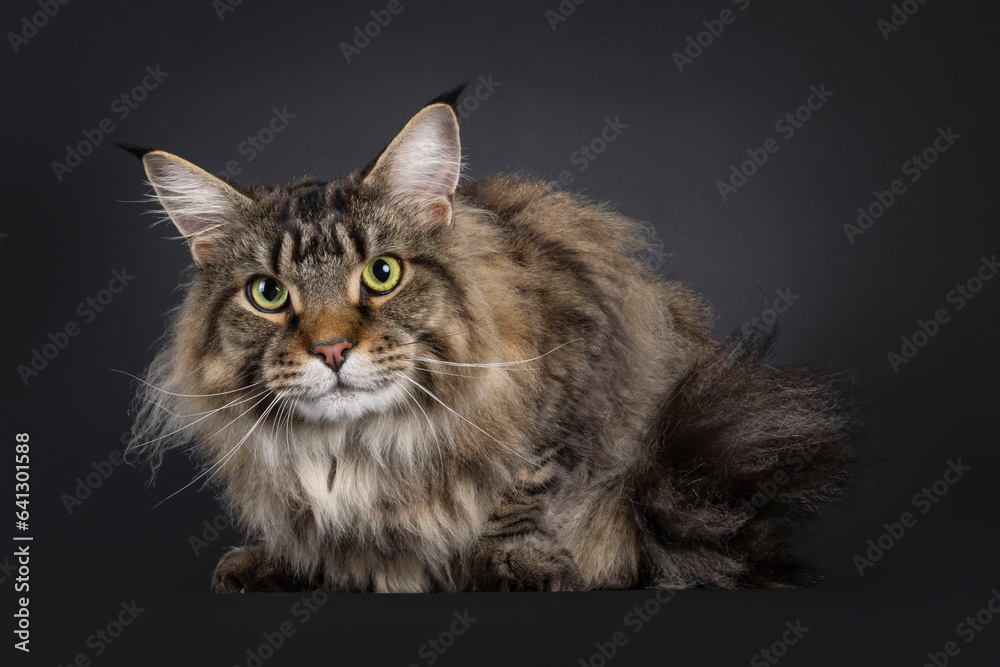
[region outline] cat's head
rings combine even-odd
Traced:
[[[287,187],[244,187],[229,183],[174,155],[154,149],[140,155],[157,201],[189,245],[197,271],[175,325],[175,377],[185,377],[185,394],[226,394],[232,398],[285,396],[300,416],[317,421],[343,421],[398,406],[418,390],[408,378],[417,356],[436,345],[458,343],[446,335],[467,325],[462,312],[466,288],[461,244],[454,222],[461,158],[458,125],[452,105],[439,101],[423,108],[370,166],[342,181],[326,183],[310,180]]]

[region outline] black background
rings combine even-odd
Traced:
[[[810,630],[779,660],[781,665],[921,665],[952,640],[962,649],[951,665],[997,665],[1000,618],[966,643],[955,626],[984,607],[1000,580],[997,564],[997,311],[1000,281],[994,279],[958,312],[945,296],[1000,250],[995,214],[997,111],[985,102],[996,81],[992,26],[980,4],[928,1],[885,41],[876,22],[892,14],[891,2],[746,2],[629,3],[589,0],[552,28],[546,10],[558,11],[559,1],[477,3],[410,1],[348,64],[341,49],[385,2],[271,3],[246,0],[221,17],[210,0],[188,3],[70,2],[19,49],[2,55],[5,203],[0,242],[4,309],[3,438],[12,454],[16,432],[31,436],[31,656],[5,646],[16,664],[69,664],[82,652],[96,665],[245,665],[267,633],[289,620],[296,631],[265,664],[430,664],[422,645],[447,631],[456,610],[477,619],[434,664],[602,665],[595,646],[621,630],[627,639],[608,665],[745,665],[798,620]],[[129,423],[130,379],[109,369],[139,374],[149,361],[189,254],[172,229],[143,217],[144,175],[135,159],[108,145],[118,140],[160,146],[215,172],[237,159],[245,182],[284,183],[305,175],[337,178],[369,161],[428,99],[466,79],[473,96],[480,76],[500,83],[461,123],[467,177],[514,169],[551,180],[570,169],[573,188],[654,224],[667,254],[662,271],[704,293],[715,306],[720,337],[765,312],[781,288],[798,297],[783,316],[774,363],[804,362],[855,376],[870,435],[864,451],[882,462],[846,509],[820,516],[804,549],[829,575],[818,588],[781,591],[684,591],[635,632],[624,616],[653,596],[648,590],[567,594],[333,595],[306,624],[291,611],[302,595],[212,596],[207,585],[217,556],[242,537],[226,528],[196,555],[189,540],[220,514],[211,494],[190,488],[153,511],[152,506],[190,480],[193,468],[180,453],[170,458],[156,486],[145,490],[143,473],[120,465],[69,513],[64,500],[116,449]],[[724,203],[715,185],[770,136],[781,148]],[[843,227],[897,178],[908,190],[851,244]],[[886,358],[941,307],[952,317],[897,373]],[[908,510],[917,523],[861,577],[853,560]],[[737,18],[680,73],[671,56],[729,7]],[[916,183],[900,172],[904,162],[931,145],[940,126],[961,136]],[[107,116],[116,128],[60,182],[51,167]],[[81,331],[26,386],[17,370],[70,321]],[[822,84],[834,95],[787,141],[773,127]],[[924,515],[910,501],[958,459],[971,469]],[[98,656],[88,638],[133,600],[146,610]],[[88,324],[76,308],[123,268],[135,278]],[[269,123],[275,107],[296,116],[249,164],[237,146]],[[168,76],[122,121],[110,106],[158,65]],[[571,155],[599,135],[607,117],[628,125],[582,173]],[[21,0],[5,3],[0,28],[19,32],[38,4]],[[13,644],[14,576],[3,560],[4,636]],[[8,459],[6,496],[13,501],[13,461]]]

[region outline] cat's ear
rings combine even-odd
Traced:
[[[421,223],[430,225],[451,223],[455,191],[459,181],[461,165],[461,153],[458,122],[453,106],[446,102],[435,102],[425,107],[413,117],[389,145],[364,177],[363,183],[374,187],[385,196],[414,211]]]
[[[228,226],[251,206],[252,201],[227,183],[189,162],[164,151],[152,150],[140,155],[149,181],[155,192],[157,199],[183,237],[188,241],[194,261],[199,265],[207,263],[215,254]]]

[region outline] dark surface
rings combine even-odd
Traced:
[[[2,532],[31,536],[31,656],[5,646],[15,663],[70,664],[81,652],[96,665],[256,665],[248,654],[287,621],[294,632],[264,664],[481,665],[602,665],[596,644],[625,639],[608,665],[746,665],[798,620],[810,630],[778,661],[783,665],[921,665],[952,640],[960,651],[950,662],[961,667],[998,664],[1000,619],[971,636],[955,626],[984,607],[999,582],[997,520],[997,332],[1000,279],[989,282],[959,311],[946,295],[1000,248],[992,197],[996,178],[996,107],[985,103],[996,81],[992,23],[971,3],[927,2],[885,42],[876,22],[892,14],[891,2],[760,2],[690,2],[680,10],[657,3],[586,2],[553,30],[546,16],[559,2],[403,2],[403,10],[348,64],[339,45],[386,3],[241,3],[221,21],[212,3],[69,3],[15,53],[3,55],[6,201],[13,202],[0,227],[0,260],[5,270],[3,437],[12,452],[18,431],[31,434],[31,530]],[[142,216],[143,174],[134,158],[108,145],[113,140],[164,147],[216,173],[236,159],[246,182],[288,182],[304,175],[337,178],[369,161],[423,103],[461,81],[491,76],[500,84],[461,124],[470,178],[510,168],[550,179],[569,169],[577,189],[655,225],[668,254],[663,270],[705,294],[715,306],[720,337],[762,313],[782,289],[798,297],[783,315],[774,364],[801,361],[856,376],[877,468],[848,508],[820,516],[805,549],[829,576],[818,588],[786,591],[682,591],[645,622],[626,615],[654,595],[646,591],[574,594],[334,595],[304,624],[298,595],[212,596],[207,589],[215,560],[241,537],[227,528],[196,556],[189,540],[220,512],[211,495],[188,489],[153,511],[151,507],[191,479],[192,467],[179,453],[168,461],[155,488],[145,490],[140,472],[121,465],[69,514],[63,498],[116,449],[129,422],[130,379],[108,369],[139,373],[149,361],[188,254],[171,229]],[[781,149],[724,203],[715,185],[770,136]],[[116,128],[60,183],[50,165],[107,116]],[[897,178],[907,190],[853,245],[842,228]],[[917,521],[862,578],[852,560],[907,510]],[[670,56],[728,7],[736,18],[681,74]],[[886,358],[941,307],[951,318],[897,374]],[[72,320],[81,331],[26,387],[16,370]],[[949,125],[961,138],[915,183],[901,169]],[[835,94],[787,141],[773,125],[822,85]],[[284,108],[296,117],[248,164],[237,146]],[[158,65],[169,74],[123,121],[110,104]],[[959,459],[971,469],[922,515],[911,499]],[[582,173],[571,155],[617,117],[628,126]],[[134,279],[89,323],[77,304],[98,294],[122,266]],[[87,638],[133,600],[146,610],[109,646]],[[465,609],[475,620],[442,656],[424,644],[440,636]],[[16,607],[10,558],[1,562],[8,641]],[[0,25],[15,32],[37,3],[6,3]]]

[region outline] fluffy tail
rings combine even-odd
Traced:
[[[839,498],[849,483],[847,440],[852,422],[831,380],[797,368],[764,370],[763,361],[775,337],[749,335],[726,342],[716,353],[695,366],[671,392],[645,443],[646,455],[636,474],[635,508],[649,536],[643,550],[644,583],[651,587],[734,586],[791,586],[809,583],[814,577],[794,560],[789,540],[800,523]]]

